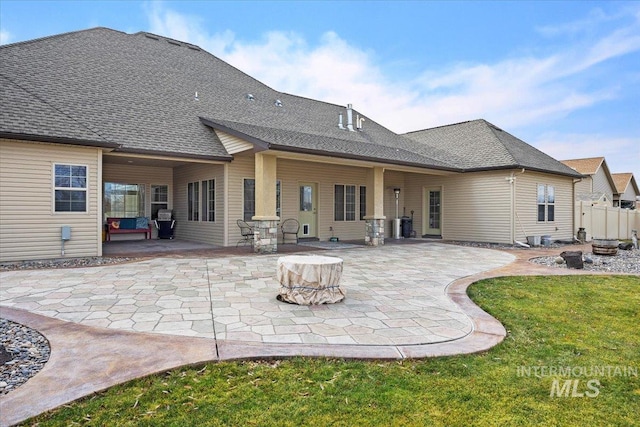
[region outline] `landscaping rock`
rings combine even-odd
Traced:
[[[555,263],[560,265],[565,263],[565,262],[564,258],[563,258],[559,256],[557,257],[556,257],[554,261],[555,261]]]
[[[559,255],[564,259],[566,263],[568,268],[579,269],[583,269],[584,267],[582,256],[582,251],[564,251]]]

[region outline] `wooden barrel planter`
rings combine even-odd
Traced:
[[[611,239],[592,239],[592,251],[594,255],[605,255],[614,256],[617,254],[618,250],[619,241]]]

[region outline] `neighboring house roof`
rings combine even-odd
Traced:
[[[366,119],[360,131],[338,129],[338,116],[342,113],[344,126],[348,123],[345,107],[276,91],[194,45],[143,32],[129,34],[105,28],[95,28],[0,47],[0,98],[3,108],[0,118],[0,136],[58,142],[85,142],[92,145],[104,144],[122,152],[167,155],[230,161],[234,157],[229,154],[213,129],[220,129],[262,146],[277,149],[453,171],[521,167],[572,176],[580,176],[572,170],[513,136],[482,120],[401,135],[396,134],[358,111],[353,110],[353,123],[357,117]]]
[[[480,171],[494,169],[501,169],[522,168],[539,171],[549,172],[577,177],[582,175],[530,145],[485,120],[480,119],[408,133],[404,135],[420,143],[421,147],[416,150],[420,153],[436,151],[434,156],[445,159],[458,165],[468,171]]]
[[[585,175],[595,175],[603,163],[605,163],[605,157],[594,157],[592,158],[573,159],[565,160],[560,161],[566,165],[579,172]]]
[[[600,167],[604,172],[607,180],[613,192],[615,192],[616,187],[609,168],[604,157],[595,157],[591,158],[587,158],[563,160],[560,162],[584,175],[591,176],[596,175]]]
[[[615,191],[617,195],[624,194],[629,186],[630,185],[632,186],[634,193],[636,197],[640,195],[640,191],[636,181],[632,173],[613,173],[612,177],[615,184]]]

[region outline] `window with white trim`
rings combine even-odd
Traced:
[[[336,184],[334,187],[334,221],[355,221],[356,217],[356,185],[348,185]]]
[[[157,219],[158,215],[158,211],[161,209],[168,209],[168,185],[151,185],[151,219],[153,220]]]
[[[538,184],[537,189],[537,218],[538,222],[553,222],[555,219],[555,189],[553,185]]]
[[[140,217],[144,216],[145,196],[145,186],[142,184],[128,184],[107,182],[104,184],[103,201],[103,207],[105,218],[113,217],[130,218]]]
[[[54,164],[54,212],[87,212],[87,189],[88,167],[83,165]]]

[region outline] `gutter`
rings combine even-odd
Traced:
[[[82,146],[97,147],[115,149],[120,148],[122,145],[113,142],[77,139],[62,137],[46,136],[40,135],[4,132],[0,132],[0,138],[28,141],[39,142],[53,143],[71,145]]]

